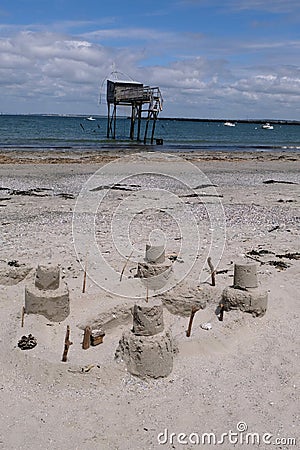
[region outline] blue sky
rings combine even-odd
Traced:
[[[0,112],[13,113],[106,114],[105,89],[105,80],[115,70],[136,80],[152,86],[160,86],[164,99],[163,116],[210,118],[276,118],[300,120],[300,0],[154,0],[150,1],[62,0],[2,0],[0,7]]]

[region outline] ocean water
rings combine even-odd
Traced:
[[[117,118],[116,126],[116,139],[107,139],[107,118],[95,116],[95,120],[90,121],[85,117],[33,115],[0,115],[0,149],[11,150],[66,150],[71,149],[76,151],[99,150],[112,150],[117,148],[144,147],[143,143],[129,140],[130,119],[124,117]],[[241,151],[285,151],[300,151],[300,124],[274,124],[274,129],[270,130],[262,129],[262,123],[236,123],[235,127],[224,126],[224,122],[169,119],[157,119],[152,150],[173,152],[180,151],[210,150]],[[143,140],[145,121],[142,121],[141,132],[140,136]],[[150,124],[147,144],[150,144],[151,128]],[[163,140],[163,145],[156,145],[158,139]]]

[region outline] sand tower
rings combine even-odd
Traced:
[[[116,359],[120,359],[124,361],[129,372],[142,378],[147,377],[156,378],[168,376],[172,372],[173,366],[173,356],[174,352],[172,335],[169,330],[164,330],[163,311],[163,306],[160,300],[151,300],[150,304],[141,303],[135,304],[132,311],[133,319],[133,327],[131,331],[123,333],[116,351]]]
[[[58,322],[65,320],[68,316],[70,311],[69,302],[69,294],[68,287],[64,280],[61,277],[59,266],[48,264],[50,265],[39,265],[36,271],[34,283],[25,287],[25,310],[27,314],[39,314],[44,316],[51,321]]]
[[[234,264],[234,281],[233,285],[225,289],[222,294],[222,299],[221,303],[225,306],[225,310],[238,309],[242,311],[250,313],[254,316],[263,316],[266,312],[268,300],[268,293],[260,288],[258,284],[257,271],[257,263],[250,263],[243,261]]]

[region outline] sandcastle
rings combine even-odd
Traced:
[[[260,288],[258,287],[257,268],[257,263],[248,263],[242,262],[234,264],[234,281],[233,285],[223,290],[221,302],[225,310],[238,309],[242,311],[250,313],[254,316],[262,316],[266,313],[268,298],[268,293]]]
[[[137,272],[136,277],[141,279],[149,289],[153,289],[154,290],[162,288],[167,282],[172,272],[172,264],[165,261],[165,249],[164,245],[156,245],[146,244],[145,258],[145,262],[139,262],[137,268]]]
[[[254,316],[263,316],[267,308],[268,294],[258,286],[257,271],[257,264],[243,261],[234,265],[234,278],[233,285],[222,290],[214,285],[193,286],[185,282],[170,290],[166,290],[158,295],[149,297],[147,289],[145,298],[134,303],[130,301],[131,309],[122,310],[123,316],[125,311],[128,317],[132,315],[133,322],[132,329],[124,332],[115,351],[115,358],[124,362],[130,374],[143,378],[155,378],[166,377],[172,372],[174,355],[177,351],[170,329],[165,329],[163,313],[165,307],[172,314],[183,316],[191,316],[186,336],[190,338],[193,318],[198,310],[205,309],[207,305],[219,305],[215,312],[223,322],[223,312],[235,309],[250,313]],[[37,266],[35,278],[31,278],[31,284],[25,287],[25,306],[22,313],[44,315],[49,321],[58,322],[65,320],[70,312],[68,287],[61,276],[59,267],[50,264]],[[165,269],[159,274],[172,273],[172,264],[165,262],[165,247],[146,245],[145,263],[139,263],[138,271],[148,267],[146,274],[140,272],[140,277],[146,285],[154,279],[159,278],[155,273],[161,266]],[[98,328],[93,330],[90,323],[84,327],[85,331],[82,344],[83,349],[94,347],[103,342],[104,332]],[[70,327],[67,326],[64,351],[62,361],[67,361],[67,355],[70,344]],[[209,322],[200,326],[207,330],[212,328]],[[107,318],[111,321],[111,313],[106,313]],[[21,341],[22,349],[26,348]],[[210,328],[204,328],[204,325],[210,326]]]
[[[25,287],[25,310],[27,314],[39,314],[44,316],[51,321],[58,322],[65,320],[68,316],[70,311],[69,304],[69,293],[67,285],[61,278],[59,266],[49,265],[38,265],[35,276],[34,283]]]
[[[116,359],[123,360],[125,363],[129,372],[142,378],[147,377],[156,378],[168,376],[172,372],[173,366],[173,361],[174,349],[172,336],[170,331],[164,330],[163,311],[163,307],[161,301],[152,299],[151,304],[135,304],[132,311],[133,319],[133,327],[131,331],[123,333],[116,351]]]
[[[164,245],[156,245],[146,244],[145,257],[146,261],[150,263],[164,263],[165,261],[165,249]]]

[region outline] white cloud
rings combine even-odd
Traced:
[[[237,9],[244,10],[259,10],[268,12],[281,13],[294,13],[299,12],[299,0],[250,0],[252,1],[246,0],[231,0],[230,3],[231,6]]]
[[[151,39],[156,37],[156,33],[154,33],[154,30],[149,29],[137,28],[133,28],[129,29],[125,28],[112,28],[108,29],[101,29],[86,33],[82,35],[88,39],[103,40],[110,39],[108,40],[125,39],[133,39],[137,40],[146,39]],[[159,32],[160,36],[164,33],[160,33]]]
[[[299,0],[228,0],[225,2],[222,0],[180,0],[179,4],[190,6],[208,6],[213,8],[217,7],[221,9],[221,10],[238,11],[242,10],[263,11],[271,13],[299,13]]]
[[[210,57],[201,54],[193,44],[195,37],[189,34],[179,35],[164,32],[159,36],[160,46],[150,38],[146,45],[131,47],[119,47],[105,46],[97,31],[92,35],[93,39],[97,36],[102,44],[92,42],[88,34],[78,37],[60,33],[25,30],[0,39],[0,79],[1,111],[13,112],[23,107],[22,112],[50,112],[85,113],[94,108],[93,113],[99,112],[97,104],[101,83],[112,72],[114,62],[116,69],[129,74],[132,78],[162,89],[164,100],[164,115],[177,115],[195,117],[243,117],[250,115],[254,116],[291,118],[299,116],[300,76],[300,69],[292,62],[299,49],[299,41],[291,41],[289,47],[290,56],[287,64],[279,64],[281,58],[277,57],[277,63],[263,66],[254,60],[251,66],[246,67],[239,61],[231,62],[230,56],[247,52],[258,51],[256,42],[221,43],[228,52],[221,58],[222,51],[217,49],[216,43],[206,40],[206,52]],[[151,30],[132,29],[122,30],[105,30],[104,35],[125,36],[136,39],[140,32],[146,37],[152,35]],[[271,52],[281,50],[285,53],[284,43],[279,41],[272,43],[266,41],[260,44],[259,50],[267,55]],[[168,54],[169,50],[174,62],[155,65],[144,63],[154,54],[160,55]],[[176,49],[179,41],[182,47],[189,46],[191,51],[189,56],[172,53],[169,49]],[[107,112],[103,108],[101,113]]]

